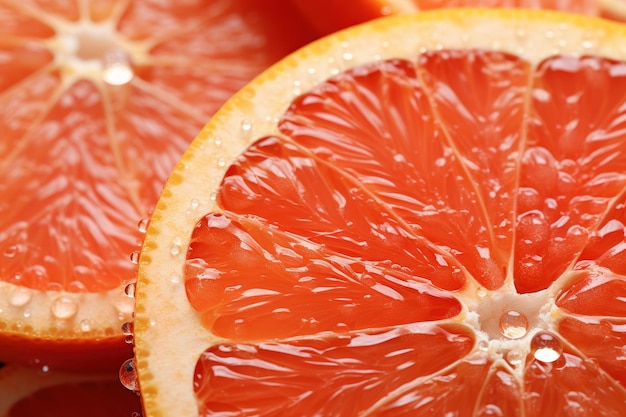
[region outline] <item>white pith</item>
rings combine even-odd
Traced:
[[[333,74],[363,63],[395,57],[412,57],[422,51],[445,48],[493,48],[517,54],[534,64],[554,53],[591,54],[621,59],[626,59],[626,30],[622,27],[569,16],[503,13],[495,20],[492,15],[465,11],[459,12],[432,12],[373,23],[366,28],[357,27],[322,40],[286,58],[232,98],[203,130],[180,161],[152,218],[140,261],[135,318],[135,350],[146,417],[164,416],[166,411],[178,415],[198,415],[197,404],[192,388],[195,360],[206,348],[220,341],[205,330],[186,298],[183,273],[187,241],[197,220],[206,213],[219,210],[214,200],[215,191],[227,166],[256,138],[277,133],[276,121],[295,96],[321,82]],[[530,352],[530,340],[538,330],[552,330],[560,312],[553,302],[558,285],[539,293],[520,295],[514,293],[510,279],[505,287],[490,293],[471,283],[456,294],[462,303],[464,311],[447,322],[465,324],[474,328],[476,337],[475,353],[488,355],[497,362],[509,367],[505,356],[508,351]],[[513,309],[527,314],[531,327],[527,335],[516,340],[496,335],[491,321],[507,309]],[[521,371],[512,367],[514,374],[521,378]]]

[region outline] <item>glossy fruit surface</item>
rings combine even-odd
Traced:
[[[135,359],[146,416],[197,415],[275,416],[288,408],[293,415],[460,416],[620,416],[626,403],[626,363],[623,358],[626,287],[623,250],[625,189],[626,27],[608,21],[561,13],[494,10],[446,10],[384,19],[337,33],[305,47],[268,70],[231,99],[205,127],[177,165],[152,216],[140,258],[136,292]]]
[[[212,113],[235,91],[276,60],[312,38],[291,7],[261,7],[257,1],[73,1],[0,0],[0,10],[0,234],[0,360],[58,368],[116,367],[132,353],[123,341],[122,324],[131,321],[134,301],[124,294],[124,287],[135,278],[136,265],[131,264],[146,224],[138,221],[148,216],[175,162]]]

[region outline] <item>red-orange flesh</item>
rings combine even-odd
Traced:
[[[280,415],[287,406],[293,415],[355,415],[366,410],[383,416],[492,415],[497,409],[505,415],[620,416],[626,403],[626,361],[622,352],[626,339],[626,285],[623,275],[626,132],[626,64],[603,58],[554,56],[533,67],[517,56],[498,52],[445,50],[428,52],[412,60],[388,60],[347,70],[296,99],[279,122],[280,135],[258,139],[227,171],[216,199],[224,212],[206,215],[195,228],[187,256],[185,284],[189,300],[213,335],[231,340],[208,349],[198,362],[194,384],[201,415],[217,412],[259,416]],[[506,367],[475,350],[474,328],[446,323],[446,319],[462,314],[459,294],[470,284],[495,292],[512,280],[517,294],[532,294],[551,288],[557,295],[556,304],[562,314],[553,327],[564,353],[550,364],[528,357],[521,381]]]

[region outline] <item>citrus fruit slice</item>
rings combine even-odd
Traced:
[[[142,237],[136,221],[149,214],[173,165],[210,115],[235,91],[274,61],[311,39],[305,25],[297,21],[298,14],[288,7],[270,10],[256,1],[129,1],[68,1],[2,0],[0,10],[0,213],[0,360],[27,362],[40,366],[78,368],[112,366],[116,367],[132,353],[123,341],[121,325],[131,319],[133,300],[122,293],[124,286],[135,278],[135,267],[129,259]]]
[[[343,0],[322,0],[315,2],[304,0],[292,0],[303,15],[320,34],[328,34],[347,27],[381,17],[396,14],[407,14],[440,8],[480,7],[515,8],[544,9],[563,11],[588,15],[597,15],[600,10],[612,11],[612,16],[619,16],[620,9],[619,0]],[[626,12],[621,14],[626,17]]]
[[[135,357],[124,368],[137,376],[146,416],[186,415],[297,416],[620,416],[626,403],[626,320],[625,195],[626,133],[626,27],[605,20],[555,12],[485,9],[481,10],[443,10],[380,19],[322,38],[276,64],[229,100],[195,139],[170,177],[150,221],[139,262],[134,329]]]
[[[601,16],[614,20],[626,22],[626,1],[622,0],[597,0],[599,7]]]
[[[58,373],[53,371],[43,372],[34,368],[10,365],[0,369],[0,417],[27,417],[36,416],[59,417],[76,417],[85,416],[104,417],[116,416],[137,417],[141,416],[141,406],[139,397],[125,389],[114,374],[74,374]]]

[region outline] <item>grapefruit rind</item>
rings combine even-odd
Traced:
[[[420,52],[439,49],[489,48],[515,54],[534,64],[551,55],[562,53],[577,56],[590,54],[616,59],[626,59],[626,27],[603,20],[553,12],[469,9],[465,10],[443,10],[385,18],[341,31],[315,42],[280,61],[231,98],[203,129],[180,160],[167,184],[150,222],[140,259],[137,285],[135,319],[135,357],[145,414],[152,417],[167,415],[198,415],[197,402],[192,389],[193,374],[197,359],[204,350],[220,341],[203,327],[196,312],[191,308],[185,294],[183,268],[188,243],[194,225],[205,213],[221,211],[215,202],[216,190],[227,167],[254,139],[269,135],[278,135],[277,120],[295,97],[335,74],[361,64],[391,58],[416,57]],[[549,305],[541,315],[546,320],[555,319]],[[460,314],[456,320],[472,322],[471,314]]]

